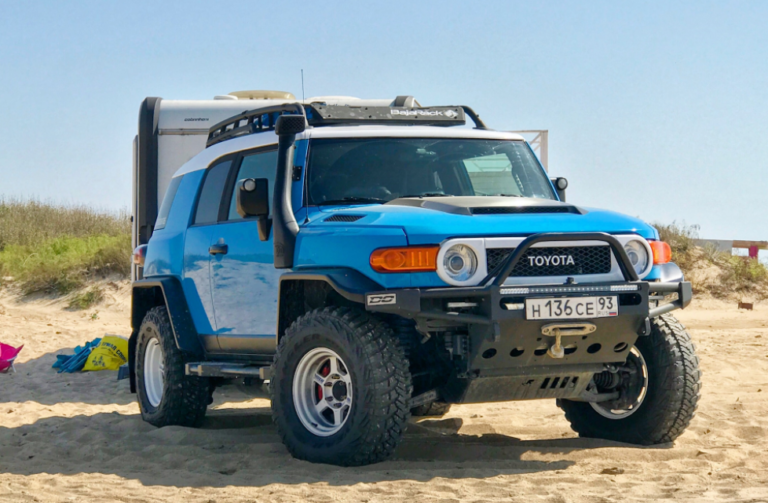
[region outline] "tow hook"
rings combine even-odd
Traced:
[[[558,359],[563,358],[565,353],[562,343],[562,337],[575,336],[581,336],[590,334],[596,331],[596,326],[591,323],[555,323],[545,325],[540,329],[543,335],[555,338],[555,342],[548,349],[547,353],[550,357]]]

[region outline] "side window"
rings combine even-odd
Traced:
[[[211,224],[217,222],[223,194],[232,161],[228,160],[216,164],[207,171],[200,194],[197,206],[194,223],[197,224]]]
[[[169,185],[159,210],[154,230],[158,230],[163,229],[166,225],[167,219],[174,199],[177,191],[182,180],[183,176],[179,176],[172,179]]]
[[[276,172],[277,150],[271,150],[269,151],[264,151],[243,157],[234,185],[230,200],[230,205],[228,215],[228,220],[237,220],[243,218],[237,213],[236,204],[236,195],[237,185],[240,180],[250,178],[266,178],[269,182],[269,194],[270,208],[272,202],[274,187],[274,183]]]

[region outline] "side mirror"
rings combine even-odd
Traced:
[[[557,192],[559,198],[562,202],[566,201],[565,189],[566,190],[568,186],[568,179],[561,177],[557,177],[559,178],[554,178],[550,179]]]
[[[259,237],[261,241],[268,241],[271,227],[271,220],[268,218],[269,214],[269,200],[268,179],[264,178],[255,179],[254,178],[240,180],[237,185],[236,198],[236,208],[239,215],[244,218],[251,217],[258,217],[258,225]]]

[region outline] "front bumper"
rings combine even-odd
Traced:
[[[510,310],[502,306],[502,301],[506,304],[524,303],[525,299],[557,297],[582,297],[612,295],[620,296],[619,317],[632,314],[643,314],[647,318],[653,318],[671,311],[687,307],[692,299],[692,288],[690,282],[639,282],[632,282],[553,285],[513,286],[508,287],[492,285],[484,287],[417,288],[397,289],[370,292],[365,295],[365,306],[367,311],[396,314],[406,318],[450,322],[457,324],[491,326],[500,321],[512,318],[525,318],[523,310]],[[650,297],[666,296],[677,293],[677,298],[666,304],[651,307]],[[477,309],[462,308],[461,304],[477,304]]]
[[[407,289],[372,292],[366,295],[366,309],[373,312],[388,313],[415,320],[419,331],[428,334],[442,333],[454,367],[454,372],[441,393],[443,399],[451,403],[460,403],[549,398],[578,398],[583,395],[592,376],[606,369],[606,365],[623,363],[638,337],[650,335],[651,318],[688,305],[692,301],[691,286],[688,282],[666,283],[635,282],[556,286],[423,289]],[[614,295],[618,298],[618,315],[613,317],[572,320],[528,320],[524,309],[507,310],[506,305],[525,305],[525,299],[599,296]],[[557,340],[542,329],[553,322],[593,325],[594,332],[561,336],[562,357],[553,357],[552,350]],[[677,299],[656,308],[654,298],[677,293]]]
[[[418,330],[425,334],[441,333],[455,369],[452,379],[440,394],[449,402],[475,402],[537,398],[572,398],[581,396],[595,373],[603,372],[608,364],[623,363],[638,337],[650,335],[652,318],[673,310],[686,307],[692,300],[691,283],[681,281],[660,283],[642,281],[625,269],[625,281],[604,283],[518,286],[504,286],[505,272],[513,270],[515,257],[525,251],[523,242],[496,275],[480,287],[417,288],[367,292],[365,306],[368,311],[393,314],[416,321]],[[525,300],[540,298],[572,298],[615,295],[618,301],[618,315],[601,318],[557,320],[526,319]],[[552,330],[545,327],[554,323],[574,327],[583,326],[589,330],[567,330],[555,337]],[[527,239],[528,244],[552,240],[552,235],[537,235]],[[659,300],[674,293],[678,297],[665,305],[658,305]],[[612,245],[620,263],[626,257],[622,248]],[[600,238],[610,243],[604,234]]]

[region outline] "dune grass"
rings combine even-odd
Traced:
[[[742,294],[751,293],[760,298],[768,296],[768,267],[757,259],[741,256],[734,256],[728,253],[722,252],[711,246],[701,247],[696,245],[694,240],[698,238],[698,226],[689,226],[674,222],[670,224],[654,224],[658,231],[662,240],[670,244],[672,251],[672,260],[679,265],[687,277],[695,277],[694,271],[707,267],[715,266],[718,270],[716,281],[710,281],[705,284],[693,282],[694,290],[709,293],[715,297],[724,298],[732,294]]]
[[[24,294],[40,292],[59,294],[64,294],[83,288],[89,280],[108,274],[115,273],[127,277],[130,273],[131,238],[130,217],[125,213],[101,212],[90,207],[56,205],[33,200],[28,201],[5,199],[0,201],[0,277],[3,283],[13,282],[19,286]],[[99,296],[95,294],[90,297],[90,301],[97,301]]]

